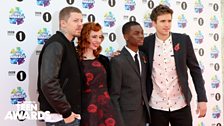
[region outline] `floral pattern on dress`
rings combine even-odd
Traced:
[[[105,69],[103,65],[96,59],[92,60],[86,60],[82,61],[83,69],[86,80],[84,84],[83,86],[82,84],[82,109],[81,126],[117,126],[114,114],[114,112],[110,97],[108,92],[107,85],[107,74]]]

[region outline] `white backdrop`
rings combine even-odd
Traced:
[[[203,76],[205,80],[205,85],[209,102],[208,105],[208,111],[205,118],[198,119],[195,111],[197,106],[196,101],[196,95],[193,86],[192,86],[193,99],[191,103],[192,105],[192,111],[194,118],[194,126],[224,126],[223,121],[223,99],[222,82],[223,76],[221,70],[222,66],[221,61],[221,0],[134,0],[0,0],[0,6],[1,10],[0,31],[1,44],[0,51],[1,56],[0,61],[1,64],[0,81],[1,88],[0,103],[1,108],[0,113],[0,119],[1,125],[8,126],[16,125],[21,126],[28,126],[43,125],[38,121],[25,119],[24,121],[4,119],[9,111],[17,111],[16,105],[21,104],[26,101],[37,101],[36,83],[37,79],[37,64],[39,53],[44,43],[44,40],[53,34],[58,28],[58,11],[65,6],[76,6],[82,10],[84,18],[84,22],[93,21],[98,22],[102,25],[105,38],[103,45],[103,54],[109,56],[114,50],[121,49],[125,43],[122,36],[121,28],[124,23],[130,20],[136,20],[141,24],[145,32],[145,36],[156,31],[152,27],[151,21],[149,17],[152,8],[161,3],[169,6],[174,10],[172,31],[176,32],[189,34],[192,40],[197,58],[203,71]]]

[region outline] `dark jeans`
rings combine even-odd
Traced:
[[[69,123],[66,124],[64,121],[64,120],[57,122],[54,123],[46,122],[46,126],[80,126],[80,120],[79,119],[75,119],[73,122]]]
[[[171,125],[172,126],[192,126],[192,117],[191,110],[190,106],[187,106],[183,108],[175,111],[164,111],[158,110],[151,108],[150,112],[151,114],[151,120],[152,118],[151,122],[152,122],[150,126],[169,126],[169,122]]]

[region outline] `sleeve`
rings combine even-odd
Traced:
[[[71,107],[66,98],[65,94],[64,94],[60,85],[59,77],[59,73],[62,60],[63,52],[63,46],[59,43],[55,42],[50,44],[45,48],[45,49],[42,56],[41,66],[40,71],[40,75],[41,89],[45,97],[54,110],[59,113],[63,115],[63,118],[66,118],[70,116],[71,114]]]
[[[104,67],[106,71],[107,77],[107,86],[109,90],[111,84],[109,83],[111,83],[110,79],[111,81],[110,76],[111,78],[110,71],[110,62],[108,58],[108,57],[105,56],[100,54],[98,59]]]
[[[201,69],[198,62],[194,52],[192,43],[190,38],[187,34],[186,38],[187,46],[187,65],[190,70],[190,72],[195,88],[197,95],[198,102],[207,102],[206,92],[205,89],[204,84],[205,84],[202,74]]]
[[[113,105],[114,105],[115,112],[116,118],[117,116],[119,126],[125,126],[124,123],[120,108],[120,101],[119,103],[120,99],[122,83],[122,71],[121,66],[117,60],[115,58],[117,57],[113,58],[112,58],[110,62],[111,79],[111,85],[109,91],[109,92],[111,99]]]
[[[148,42],[148,37],[146,37],[145,39],[144,37],[144,42],[142,46],[139,46],[139,50],[141,51],[146,55],[148,55],[148,48],[147,50],[148,45],[146,44],[148,44],[147,40]]]

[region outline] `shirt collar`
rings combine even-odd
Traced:
[[[136,52],[133,51],[126,46],[125,47],[131,55],[134,59],[134,57],[137,52],[139,58],[139,50]]]
[[[171,33],[168,38],[164,41],[158,38],[157,34],[156,37],[156,41],[158,41],[160,43],[164,43],[171,42],[172,38]]]

